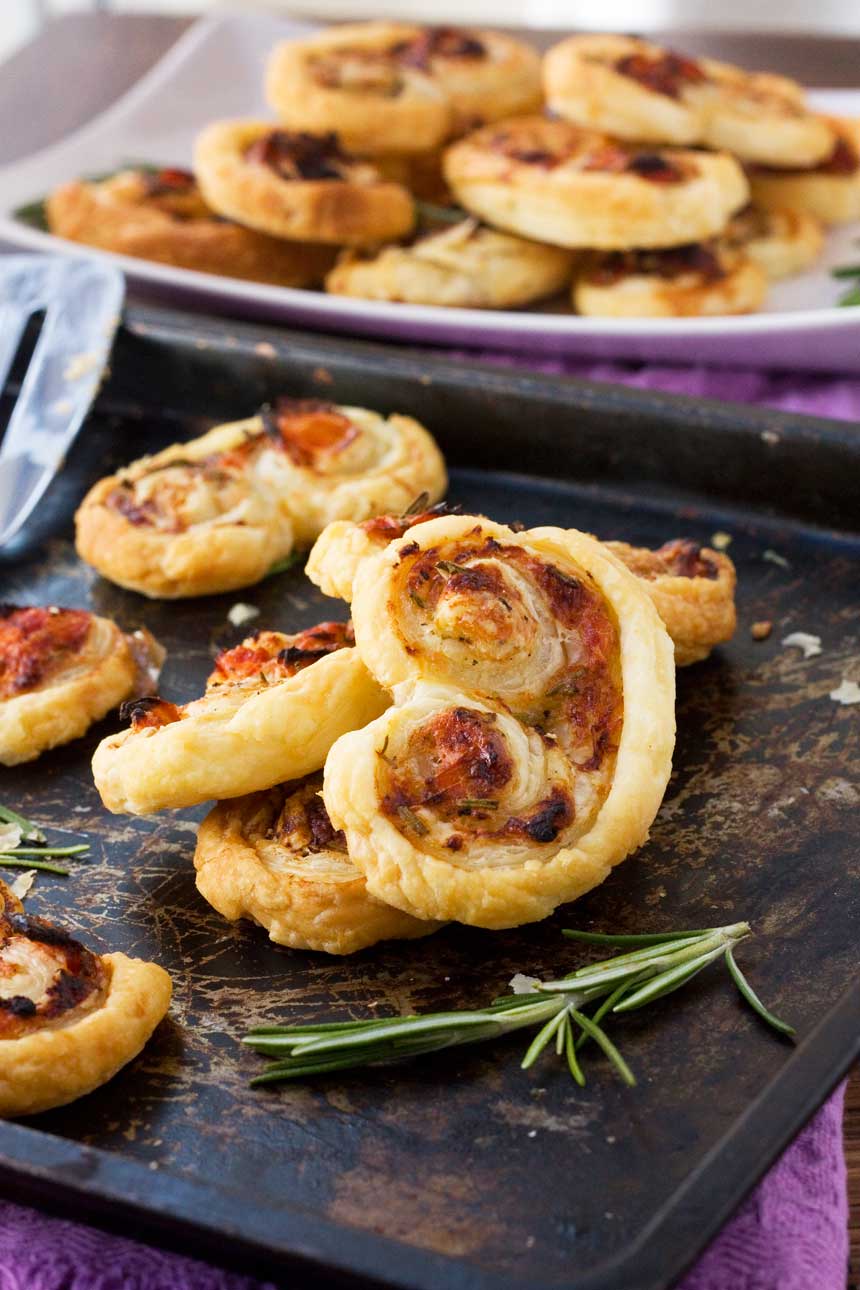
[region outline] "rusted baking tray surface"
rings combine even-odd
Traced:
[[[32,910],[61,917],[94,944],[158,960],[174,976],[174,1009],[142,1056],[104,1089],[68,1108],[0,1129],[0,1183],[5,1194],[295,1283],[479,1289],[517,1287],[656,1288],[671,1285],[848,1067],[860,1047],[858,803],[860,799],[860,708],[840,707],[827,696],[857,668],[860,621],[860,435],[852,426],[430,359],[365,343],[318,339],[137,310],[119,337],[109,384],[34,522],[0,566],[3,600],[87,605],[131,628],[145,622],[170,650],[161,689],[174,700],[198,694],[214,649],[242,638],[226,617],[237,598],[262,609],[254,625],[293,630],[344,613],[292,569],[238,595],[160,605],[114,588],[77,563],[71,543],[71,513],[90,482],[123,462],[218,421],[239,418],[280,391],[415,413],[435,433],[452,466],[451,499],[504,521],[565,524],[642,544],[727,531],[739,573],[740,628],[732,645],[679,675],[678,740],[673,779],[648,845],[591,895],[543,924],[498,934],[452,927],[425,941],[385,946],[343,961],[272,947],[258,928],[228,925],[196,895],[191,862],[198,811],[134,820],[105,814],[88,773],[91,751],[116,718],[33,764],[0,773],[0,798],[53,828],[87,834],[94,850],[67,881],[39,875]],[[515,971],[559,974],[583,959],[558,933],[564,925],[627,932],[728,922],[747,917],[758,933],[741,958],[761,995],[800,1030],[796,1049],[764,1030],[716,970],[674,998],[619,1023],[614,1032],[640,1081],[629,1091],[597,1057],[581,1092],[551,1060],[520,1071],[521,1038],[432,1056],[419,1064],[255,1092],[247,1086],[261,1061],[236,1041],[252,1023],[480,1005],[501,991]],[[807,661],[780,640],[794,629],[821,635],[823,654]],[[753,642],[749,625],[766,618],[776,625],[769,641]]]

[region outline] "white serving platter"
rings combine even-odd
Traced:
[[[843,286],[831,278],[830,268],[860,259],[860,223],[830,232],[823,258],[813,271],[772,287],[765,312],[749,316],[701,319],[632,320],[594,319],[536,308],[518,311],[484,311],[369,302],[218,277],[108,254],[125,272],[132,293],[179,306],[324,330],[462,347],[496,348],[545,355],[860,372],[860,308],[839,308],[836,303]],[[194,135],[204,124],[219,117],[269,115],[262,92],[262,71],[267,52],[276,39],[311,31],[313,25],[261,14],[214,15],[197,22],[144,78],[107,111],[57,145],[0,170],[0,242],[19,249],[85,251],[16,220],[12,212],[42,197],[59,183],[84,175],[105,172],[130,160],[188,167]],[[817,107],[840,114],[860,116],[860,88],[849,91],[816,91],[811,97]]]

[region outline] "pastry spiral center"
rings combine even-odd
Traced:
[[[104,998],[108,984],[108,973],[102,961],[70,936],[41,919],[30,917],[23,912],[6,912],[0,914],[0,1039],[15,1038],[39,1029],[61,1025],[98,1005]]]

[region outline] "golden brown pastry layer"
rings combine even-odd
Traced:
[[[217,215],[204,201],[192,173],[172,168],[153,173],[129,168],[108,179],[96,182],[77,181],[60,186],[47,199],[46,210],[50,231],[60,237],[108,251],[197,271],[291,287],[312,287],[319,284],[333,260],[333,250],[312,242],[290,243],[253,230]]]
[[[238,120],[212,123],[198,136],[194,151],[194,171],[206,202],[219,213],[259,231],[280,238],[329,244],[362,245],[395,238],[410,232],[414,222],[413,201],[406,188],[384,180],[373,166],[345,152],[334,134],[311,134],[274,129],[270,123]]]
[[[171,992],[170,977],[155,964],[127,958],[124,954],[95,955],[61,929],[39,918],[28,916],[6,885],[0,882],[0,1118],[28,1115],[66,1104],[102,1085],[138,1054],[168,1009]]]
[[[22,607],[0,605],[0,763],[10,765],[32,760],[46,750],[76,739],[111,709],[135,693],[148,693],[153,688],[164,658],[164,651],[146,630],[126,636],[114,622],[82,610],[38,606]]]
[[[352,644],[352,631],[347,623],[322,623],[295,635],[261,630],[219,656],[202,697],[182,706],[156,697],[129,706],[130,728],[100,742],[93,759],[93,776],[106,808],[116,813],[140,814],[198,804],[210,799],[238,797],[319,770],[334,739],[380,714],[389,700],[370,676]]]

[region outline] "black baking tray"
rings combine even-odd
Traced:
[[[31,765],[0,771],[0,798],[53,828],[90,837],[93,852],[66,881],[39,876],[31,909],[63,920],[93,944],[159,960],[174,976],[175,1005],[142,1056],[107,1086],[72,1106],[0,1128],[0,1189],[4,1195],[292,1284],[534,1290],[656,1290],[674,1283],[860,1053],[860,854],[855,835],[860,786],[860,710],[835,704],[828,693],[857,670],[860,623],[860,439],[854,426],[427,357],[423,353],[133,309],[119,335],[107,384],[67,463],[23,537],[0,558],[3,600],[87,605],[130,628],[146,622],[169,649],[162,692],[180,701],[198,694],[215,649],[240,639],[226,612],[240,598],[262,609],[254,625],[293,630],[346,609],[324,599],[295,568],[236,595],[157,604],[110,586],[74,558],[72,511],[90,482],[123,462],[218,421],[241,417],[280,392],[414,413],[435,433],[451,465],[451,499],[505,521],[557,523],[650,545],[681,533],[702,540],[726,531],[739,572],[739,630],[733,642],[680,676],[674,777],[648,844],[589,896],[539,925],[493,933],[451,926],[426,941],[382,946],[343,961],[271,946],[258,928],[226,925],[196,894],[191,861],[198,810],[136,820],[105,814],[88,773],[91,752],[117,718]],[[565,925],[627,932],[731,922],[744,917],[759,933],[740,956],[761,995],[799,1028],[796,1047],[766,1031],[714,968],[677,996],[620,1022],[614,1031],[640,1082],[627,1090],[596,1057],[581,1092],[550,1058],[526,1074],[519,1069],[520,1039],[436,1055],[420,1064],[262,1091],[247,1087],[261,1060],[236,1042],[252,1023],[481,1004],[501,991],[515,970],[558,974],[582,958],[558,933]],[[820,634],[824,652],[808,662],[780,641],[792,629]],[[753,620],[773,622],[770,640],[752,641]]]

